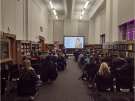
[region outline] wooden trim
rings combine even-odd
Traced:
[[[13,60],[10,58],[6,59],[0,60],[0,65],[1,63],[5,63]]]
[[[7,33],[4,33],[6,37],[16,39],[16,35]]]
[[[9,39],[1,39],[7,41],[9,44],[8,51],[9,57],[4,59],[1,59],[0,57],[0,63],[7,62],[12,60],[11,53],[11,43]]]

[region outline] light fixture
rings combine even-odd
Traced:
[[[84,9],[81,14],[83,16],[85,11]]]
[[[55,9],[53,5],[51,0],[49,0],[49,3],[52,10],[56,18],[57,20],[58,18],[58,17]]]
[[[80,21],[82,18],[82,14],[80,17]]]
[[[84,9],[86,9],[90,1],[87,1],[84,6]]]
[[[53,9],[53,12],[55,16],[57,15],[56,11],[57,10]]]
[[[90,2],[89,0],[87,1],[86,2],[83,8],[81,14],[80,19],[81,21],[83,14],[84,16],[85,11],[88,6]]]
[[[49,3],[52,10],[54,7],[51,0],[50,2],[49,0]]]
[[[56,16],[57,21],[58,20],[58,16]]]

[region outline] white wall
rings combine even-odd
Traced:
[[[88,40],[88,44],[95,44],[95,24],[94,20],[90,19],[89,24],[89,31]]]
[[[37,41],[38,41],[38,36],[40,35],[46,38],[47,41],[48,27],[48,13],[47,9],[43,3],[39,0],[40,1],[34,0],[29,0],[28,5],[28,40]],[[40,27],[43,27],[43,32],[40,31]]]
[[[118,0],[118,23],[119,25],[130,20],[134,18],[134,8],[135,4],[134,6],[134,0]]]
[[[2,20],[1,9],[1,0],[0,1],[0,31],[2,31]]]
[[[89,30],[89,21],[84,21],[74,20],[70,20],[68,19],[64,21],[64,35],[67,36],[88,36]]]
[[[111,32],[112,36],[111,34],[112,38],[111,36],[112,42],[117,41],[119,40],[119,36],[118,25],[118,0],[113,0],[112,3],[113,1],[112,6],[112,16],[113,14],[112,19],[112,34]]]
[[[50,18],[49,23],[49,36],[48,34],[49,38],[49,42],[50,44],[54,42],[55,41],[59,41],[61,45],[62,43],[63,45],[63,37],[66,36],[83,36],[88,37],[89,31],[89,22],[87,21],[71,20],[68,19],[55,21],[56,20],[51,20]],[[87,37],[86,39],[86,44],[87,42]]]
[[[53,20],[49,19],[48,26],[48,42],[49,44],[53,44]]]
[[[64,22],[64,35],[67,36],[78,36],[78,22],[79,21],[75,20],[66,19]]]
[[[135,18],[135,0],[134,1],[134,20]]]
[[[25,7],[26,3],[27,0],[1,0],[2,2],[2,29],[3,31],[11,34],[15,34],[16,35],[16,39],[19,40],[26,40],[26,32],[25,27],[26,27],[25,23],[26,25],[25,20],[26,17],[25,12],[26,14],[25,9],[26,11]]]
[[[54,21],[53,26],[54,26],[53,29],[53,38],[54,40],[52,41],[57,41],[61,44],[63,44],[64,30],[64,21],[62,20],[58,20],[60,21]]]
[[[48,9],[46,8],[47,6],[41,1],[43,0],[2,0],[2,23],[3,31],[6,32],[17,35],[16,36],[17,40],[28,40],[26,39],[33,41],[38,41],[38,36],[40,35],[46,38],[46,41],[49,41],[47,40],[48,28]],[[40,26],[44,27],[43,28],[43,32],[40,31]]]
[[[2,19],[3,31],[5,32],[9,32],[13,34],[16,34],[16,0],[2,0]],[[8,26],[9,28],[11,30],[8,30]]]
[[[105,33],[107,31],[105,29],[106,25],[105,27],[106,22],[106,18],[105,13],[106,15],[105,10],[105,8],[101,8],[103,9],[98,10],[96,13],[90,20],[89,35],[88,40],[90,41],[87,43],[92,44],[99,44],[100,42],[100,35]]]
[[[106,38],[106,42],[111,42],[118,41],[120,40],[120,36],[118,26],[123,23],[134,18],[135,18],[135,0],[106,0],[105,5],[106,6],[102,7],[102,4],[101,6],[90,20],[90,24],[89,33],[90,31],[89,38],[89,43],[99,43],[100,41],[100,34],[105,32]],[[101,9],[101,8],[105,8],[104,9],[102,12]],[[94,31],[92,30],[94,29]],[[94,28],[93,27],[94,25]],[[93,33],[95,34],[92,34]]]

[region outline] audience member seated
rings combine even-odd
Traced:
[[[100,67],[95,79],[97,89],[100,91],[106,91],[110,90],[113,91],[113,78],[111,74],[110,70],[107,63],[103,62],[104,63],[101,63]]]
[[[24,67],[20,73],[19,79],[18,82],[18,86],[17,91],[18,89],[18,96],[30,97],[30,100],[33,100],[35,95],[37,91],[37,85],[36,87],[37,83],[38,79],[39,80],[36,74],[34,69],[31,67],[31,63],[29,59],[25,58],[24,63]]]
[[[133,91],[133,87],[134,77],[134,60],[131,58],[126,58],[127,62],[127,65],[124,65],[120,71],[119,71],[117,76],[116,79],[116,85],[117,91],[120,91],[120,89],[130,89],[131,93]]]
[[[121,71],[128,65],[126,59],[123,58],[118,55],[114,55],[112,62],[112,64],[111,71],[114,77],[117,78],[118,75],[119,77],[119,72]]]
[[[9,74],[9,70],[8,69],[5,65],[6,64],[1,64],[1,95],[5,94],[5,91],[7,86],[7,82]]]
[[[42,63],[41,68],[41,79],[44,83],[49,82],[56,80],[58,74],[57,71],[57,58],[55,54],[53,53],[48,53],[50,54],[46,57],[45,58]]]
[[[10,79],[11,81],[14,80],[16,81],[19,77],[19,69],[17,64],[11,64],[10,67],[10,71],[9,69],[10,73]]]
[[[98,71],[98,69],[99,69],[97,64],[96,63],[94,59],[93,60],[92,58],[90,63],[86,65],[85,70],[87,71],[88,75],[88,79],[90,83],[92,82],[95,76]]]
[[[63,71],[65,69],[66,65],[66,58],[61,54],[63,53],[59,53],[58,55],[57,64],[57,68],[59,71]]]

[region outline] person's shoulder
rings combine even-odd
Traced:
[[[35,71],[35,70],[32,66],[31,68],[30,66],[29,71]]]

